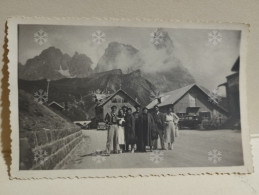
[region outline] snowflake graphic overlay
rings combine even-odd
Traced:
[[[99,45],[100,45],[105,42],[105,37],[106,37],[105,33],[99,30],[93,33],[92,34],[92,41],[98,44]]]
[[[44,163],[47,159],[47,154],[48,156],[47,152],[41,149],[37,150],[36,150],[32,153],[34,153],[34,160],[37,164],[39,162],[42,166]]]
[[[208,33],[208,40],[211,44],[215,46],[221,42],[222,40],[222,36],[220,32],[219,34],[219,32],[214,30],[214,31]]]
[[[39,32],[34,33],[34,41],[40,45],[40,46],[44,44],[46,41],[47,43],[48,38],[48,34],[44,31],[42,30],[37,31]]]
[[[95,150],[97,151],[93,154],[92,159],[94,161],[98,164],[100,164],[106,160],[106,157],[104,156],[102,156],[102,151],[100,150]]]
[[[218,91],[218,89],[215,89],[209,93],[209,96],[208,101],[214,104],[217,104],[222,100],[221,95]]]
[[[38,102],[38,103],[42,104],[48,101],[48,95],[46,91],[45,93],[45,91],[41,89],[39,90],[34,93],[34,101]]]
[[[156,150],[151,153],[150,154],[150,160],[157,164],[164,160],[164,153],[162,151]]]
[[[222,159],[222,153],[219,151],[215,149],[213,149],[213,150],[208,152],[208,160],[215,164],[221,161]]]
[[[158,30],[155,31],[150,34],[151,38],[150,40],[152,44],[157,45],[161,44],[163,40],[164,35],[162,34],[164,33]]]

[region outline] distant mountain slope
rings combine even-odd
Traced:
[[[50,47],[47,49],[43,50],[39,56],[35,56],[34,58],[30,59],[23,65],[19,63],[18,67],[19,67],[19,79],[31,80],[50,79],[55,80],[63,78],[79,77],[77,78],[85,77],[91,74],[93,70],[91,69],[92,62],[90,58],[84,54],[78,54],[77,52],[71,57],[67,54],[63,54],[60,49],[54,47]]]
[[[123,74],[121,70],[112,70],[114,71],[109,71],[95,74],[85,78],[68,78],[52,81],[50,82],[49,93],[49,102],[56,101],[64,105],[67,109],[63,114],[72,120],[81,120],[90,119],[95,116],[95,102],[92,101],[92,96],[91,92],[99,89],[101,92],[106,90],[112,93],[116,92],[120,87],[131,96],[135,99],[136,97],[140,103],[144,106],[150,102],[150,98],[151,94],[155,92],[155,87],[147,79],[143,78],[140,71],[135,71],[129,74]],[[19,89],[22,89],[31,94],[40,89],[46,90],[47,82],[46,80],[31,81],[25,80],[19,80]]]

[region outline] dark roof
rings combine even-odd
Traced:
[[[179,100],[187,94],[193,87],[197,87],[201,92],[209,98],[208,92],[210,91],[208,90],[203,87],[196,84],[192,84],[175,90],[173,91],[167,92],[160,95],[161,101],[161,103],[159,103],[157,99],[154,100],[149,104],[147,106],[148,109],[152,109],[156,104],[159,107],[161,107],[169,105],[173,105],[179,101],[177,100]],[[228,111],[224,108],[221,106],[217,104],[213,104],[217,107],[222,110],[226,113],[228,113]]]
[[[99,107],[104,105],[117,94],[120,92],[124,94],[125,95],[135,103],[135,105],[141,105],[136,101],[131,97],[131,96],[121,89],[119,89],[119,90],[115,92],[115,93],[108,97],[102,102],[98,105],[96,106]]]
[[[174,91],[167,92],[160,95],[161,101],[161,102],[159,105],[156,99],[151,102],[151,103],[147,105],[147,108],[150,109],[157,105],[160,107],[168,105],[172,105],[173,104],[178,100],[187,92],[196,84],[193,84],[186,86],[182,88],[174,90]]]
[[[227,76],[226,78],[229,79],[234,77],[238,77],[240,75],[238,74],[240,73],[236,72],[232,74]]]
[[[239,72],[240,66],[240,57],[238,57],[236,61],[231,70],[231,71],[235,72]]]

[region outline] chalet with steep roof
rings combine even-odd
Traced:
[[[117,110],[118,110],[124,106],[126,106],[133,109],[132,110],[134,113],[135,109],[135,106],[140,105],[137,101],[124,91],[121,89],[118,90],[118,91],[105,98],[97,105],[95,109],[96,113],[96,122],[103,122],[105,117],[107,113],[111,112],[111,107],[115,105],[116,107],[117,105]]]
[[[194,115],[199,116],[201,120],[209,120],[213,118],[218,118],[222,119],[222,121],[227,119],[228,115],[228,111],[224,108],[218,104],[209,101],[209,95],[207,91],[202,87],[196,84],[192,84],[176,90],[161,94],[158,98],[152,101],[146,108],[151,109],[156,105],[160,108],[160,111],[166,113],[168,107],[173,107],[176,114],[180,117],[184,117],[188,115]]]
[[[57,102],[55,101],[53,101],[49,103],[48,106],[53,109],[60,111],[63,111],[65,109],[64,106],[63,106]]]

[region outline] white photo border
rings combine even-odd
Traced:
[[[249,25],[245,24],[227,23],[196,22],[172,21],[174,20],[167,21],[143,19],[133,19],[99,18],[57,18],[35,17],[13,17],[8,19],[7,23],[8,27],[8,56],[9,62],[8,66],[9,74],[9,85],[10,93],[9,95],[10,105],[11,144],[11,155],[12,159],[11,170],[11,179],[26,179],[47,178],[51,179],[58,178],[74,178],[125,177],[132,177],[183,175],[223,174],[245,174],[253,172],[253,167],[250,140],[247,106],[247,86],[246,82],[247,54],[247,39],[249,31]],[[19,121],[18,98],[18,24],[60,25],[93,26],[114,26],[137,27],[150,27],[196,29],[241,30],[240,59],[240,98],[241,120],[241,127],[242,143],[244,166],[217,167],[201,167],[179,168],[142,168],[120,169],[84,169],[62,170],[19,170]]]

